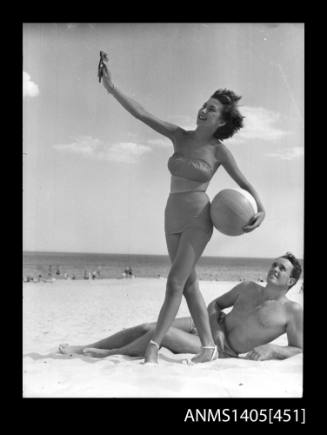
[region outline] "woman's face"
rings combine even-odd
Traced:
[[[216,129],[224,124],[223,120],[221,118],[221,114],[223,106],[217,99],[211,98],[206,102],[205,102],[201,108],[198,113],[197,120],[197,125],[205,126],[215,131]]]

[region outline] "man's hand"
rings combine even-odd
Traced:
[[[259,361],[274,359],[274,355],[273,348],[268,344],[264,345],[261,345],[256,347],[251,351],[246,354],[245,358],[248,359]]]
[[[214,341],[217,346],[219,353],[222,352],[224,352],[225,340],[225,335],[223,331],[221,330],[217,330],[213,335]]]

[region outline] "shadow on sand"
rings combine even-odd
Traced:
[[[132,361],[137,362],[143,364],[143,357],[135,357],[123,355],[113,355],[105,357],[93,357],[81,354],[74,353],[72,354],[63,354],[58,351],[54,351],[44,354],[35,352],[31,352],[23,354],[23,358],[31,357],[34,361],[52,359],[58,359],[62,360],[73,359],[79,359],[89,363],[94,363],[105,360],[109,361],[112,363],[120,363],[128,361]],[[159,364],[161,359],[166,362],[177,364],[175,363],[181,364],[183,360],[179,360],[174,357],[174,354],[169,351],[159,354]],[[120,357],[118,361],[117,357]],[[123,356],[123,361],[121,358]]]

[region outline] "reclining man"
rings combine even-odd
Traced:
[[[302,352],[303,330],[303,310],[301,305],[287,298],[286,294],[291,287],[295,285],[299,278],[302,270],[299,262],[290,252],[274,260],[267,274],[267,282],[265,287],[251,281],[242,282],[226,293],[211,302],[208,307],[211,328],[218,348],[220,358],[237,357],[241,354],[246,354],[245,358],[256,360],[284,359]],[[151,338],[155,327],[155,323],[148,323],[125,329],[109,337],[95,343],[85,345],[73,346],[63,344],[59,346],[59,352],[66,354],[78,353],[96,357],[104,357],[116,354],[143,357],[145,348]],[[162,345],[175,353],[199,353],[201,344],[191,317],[176,319],[164,338]],[[282,346],[270,343],[284,333],[287,333],[288,345]],[[222,310],[232,308],[227,314]]]

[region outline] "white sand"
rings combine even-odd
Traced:
[[[56,353],[59,343],[82,344],[96,341],[124,328],[155,320],[163,301],[166,279],[147,279],[138,278],[127,280],[59,281],[52,283],[25,283],[23,290],[23,390],[24,397],[302,397],[302,354],[282,361],[264,361],[260,362],[241,359],[223,359],[195,366],[186,366],[180,362],[192,354],[175,355],[163,347],[160,351],[158,366],[144,365],[141,358],[114,356],[103,359],[93,358],[77,355],[72,358]],[[201,281],[201,288],[207,303],[233,287],[236,283],[229,282]],[[289,297],[302,303],[302,295],[299,291],[301,282],[288,292]],[[177,317],[189,315],[184,299]],[[274,342],[283,345],[287,343],[285,334]]]

